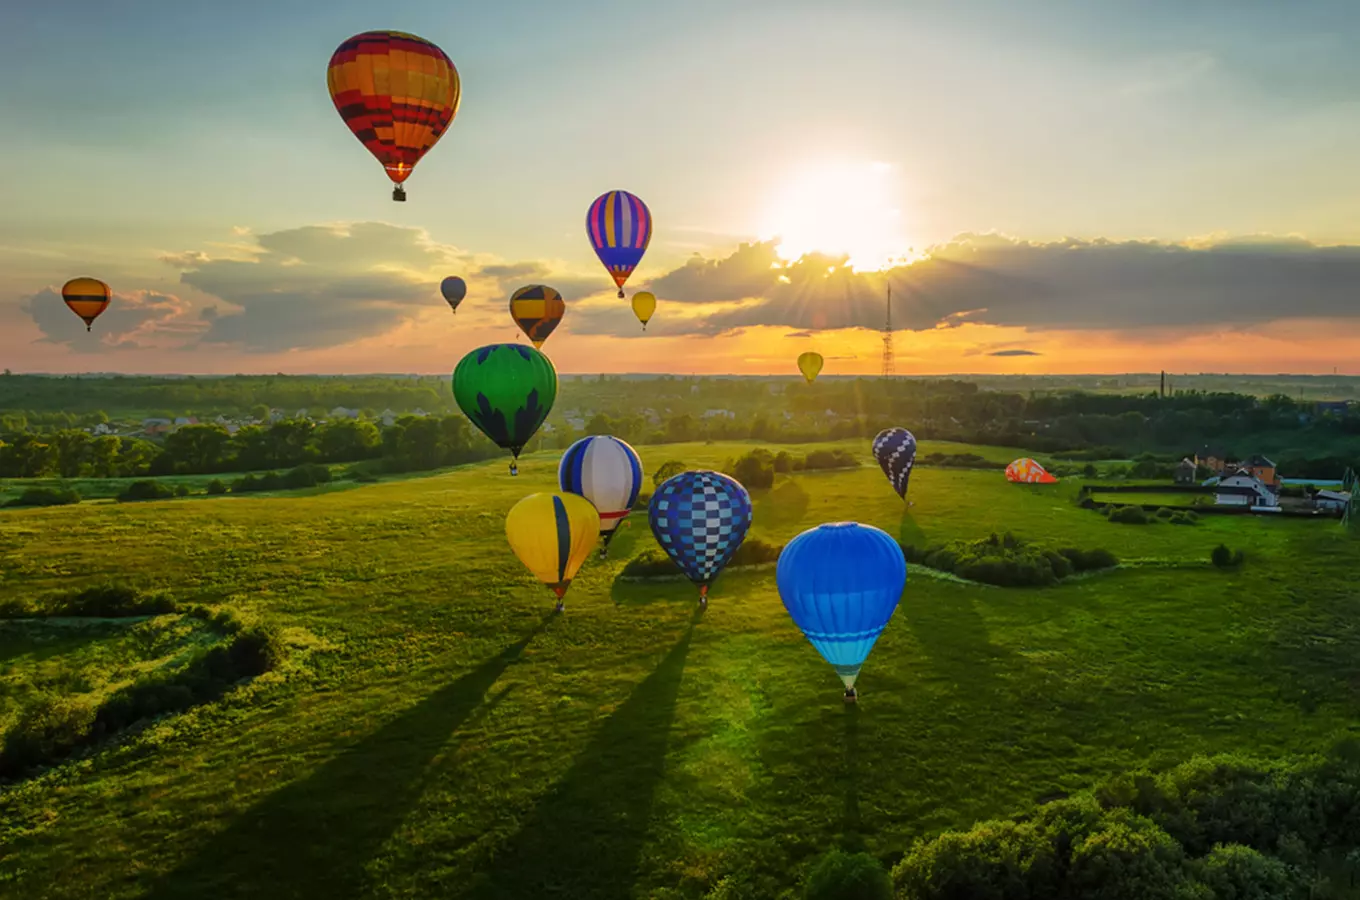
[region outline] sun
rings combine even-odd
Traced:
[[[849,256],[848,265],[858,271],[879,271],[909,260],[911,256],[903,233],[901,211],[894,203],[893,167],[886,162],[832,162],[806,166],[793,173],[770,202],[761,235],[765,240],[777,239],[777,252],[784,262],[792,262],[811,252]]]

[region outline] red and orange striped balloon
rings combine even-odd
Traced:
[[[454,119],[461,99],[461,84],[455,65],[438,46],[418,36],[394,31],[370,31],[354,36],[342,43],[331,59],[326,77],[335,108],[352,132],[384,167],[394,184],[393,200],[406,200],[402,185],[420,159],[433,147]]]
[[[62,288],[62,297],[67,306],[87,324],[87,332],[91,330],[93,322],[111,303],[111,294],[109,286],[100,280],[88,277],[80,277],[68,281]]]

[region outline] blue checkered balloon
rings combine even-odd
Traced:
[[[905,429],[898,427],[882,431],[875,437],[872,447],[874,455],[900,497],[904,498],[908,488],[908,483],[916,455],[917,445],[914,436]]]
[[[649,504],[648,518],[656,540],[689,579],[700,586],[701,597],[705,597],[709,583],[717,576],[743,542],[751,523],[752,509],[749,493],[738,481],[717,472],[703,470],[683,472],[667,480],[656,490]]]

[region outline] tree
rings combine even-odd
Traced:
[[[671,418],[666,422],[665,429],[666,438],[668,442],[684,442],[696,440],[698,436],[698,430],[693,418],[688,414],[681,414]]]
[[[654,486],[658,487],[668,479],[687,470],[687,465],[681,461],[673,460],[669,460],[657,469],[652,478]]]
[[[173,470],[188,473],[206,473],[224,470],[226,466],[232,441],[230,435],[223,426],[216,424],[185,425],[166,436],[165,453]]]
[[[585,433],[588,435],[609,435],[614,433],[614,424],[610,417],[602,413],[595,413],[587,423],[585,427]]]
[[[269,419],[270,409],[266,404],[257,404],[251,408],[250,415],[252,419],[259,423],[265,423]]]
[[[88,454],[90,473],[93,477],[102,478],[116,477],[119,473],[120,459],[119,459],[122,443],[121,439],[112,435],[106,435],[97,438],[91,442]]]
[[[378,428],[371,422],[347,419],[339,419],[328,422],[315,430],[315,442],[321,459],[330,462],[348,462],[371,458],[380,450],[382,439]]]

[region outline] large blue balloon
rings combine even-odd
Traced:
[[[709,586],[740,546],[751,524],[752,508],[749,494],[738,481],[714,471],[699,470],[680,473],[664,482],[653,495],[648,510],[649,523],[658,542],[686,576],[700,587],[701,604],[705,605]]]
[[[854,684],[861,667],[898,605],[906,580],[906,564],[900,545],[881,529],[852,522],[824,524],[800,534],[784,547],[777,562],[776,579],[780,596],[795,623],[845,683],[847,701],[855,700]]]
[[[916,438],[904,428],[891,428],[880,432],[875,438],[872,445],[874,456],[901,498],[905,498],[917,448]]]

